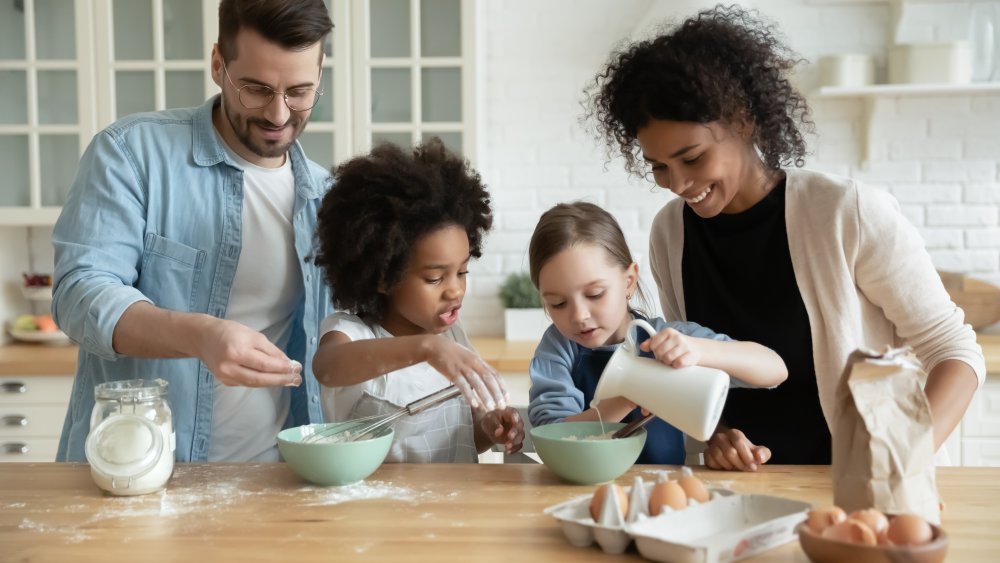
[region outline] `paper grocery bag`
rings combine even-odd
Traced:
[[[906,349],[888,349],[883,355],[859,349],[849,356],[846,367],[838,384],[832,433],[832,466],[834,503],[847,511],[873,507],[890,514],[912,513],[936,524],[940,523],[939,499],[936,488],[932,421],[928,401],[922,389],[923,371]]]

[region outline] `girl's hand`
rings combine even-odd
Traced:
[[[674,368],[680,368],[698,365],[702,357],[702,351],[697,339],[684,335],[672,328],[667,328],[650,337],[640,345],[640,350],[653,353],[655,358],[665,364]]]
[[[771,453],[768,447],[753,445],[739,429],[719,429],[721,430],[712,436],[704,453],[704,460],[707,467],[714,469],[748,471],[754,471],[770,459]]]
[[[505,454],[512,454],[517,452],[522,448],[524,437],[524,425],[517,410],[511,406],[501,409],[492,410],[483,414],[479,418],[478,423],[483,434],[489,439],[491,443],[504,445]]]
[[[475,353],[450,340],[434,336],[428,340],[427,362],[459,388],[472,408],[482,408],[487,411],[506,408],[509,396],[502,378],[495,370]]]

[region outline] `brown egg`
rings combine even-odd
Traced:
[[[869,508],[852,512],[848,517],[862,521],[878,535],[882,535],[888,527],[888,518],[881,512],[874,508]]]
[[[822,537],[844,542],[873,546],[877,544],[877,539],[876,535],[868,525],[859,520],[849,518],[841,522],[832,525],[825,528],[822,533]]]
[[[710,498],[710,494],[703,481],[693,475],[687,475],[679,478],[678,483],[685,493],[688,499],[692,499],[699,503],[707,502]]]
[[[687,506],[687,496],[684,490],[675,479],[656,484],[650,492],[649,501],[649,511],[651,516],[656,516],[661,512],[663,506],[669,506],[675,510],[681,510]]]
[[[932,538],[932,530],[929,524],[922,518],[918,516],[910,514],[902,514],[893,517],[889,522],[886,532],[887,540],[894,545],[907,545],[909,546],[927,544]]]
[[[609,489],[613,491],[617,498],[619,507],[623,516],[627,514],[629,499],[623,488],[619,485],[613,483],[609,483],[599,487],[594,494],[590,506],[590,513],[595,522],[599,520],[602,509]]]
[[[820,534],[828,527],[834,524],[840,523],[846,519],[846,514],[842,509],[836,506],[829,507],[820,507],[809,511],[807,522],[808,527],[815,533]]]

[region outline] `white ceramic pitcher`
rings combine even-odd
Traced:
[[[608,361],[595,390],[594,401],[621,396],[643,407],[693,438],[702,441],[707,440],[715,430],[723,409],[729,388],[729,375],[717,369],[698,366],[675,369],[655,359],[640,356],[635,334],[636,329],[642,329],[652,336],[656,331],[647,321],[636,319],[631,322],[625,341]]]

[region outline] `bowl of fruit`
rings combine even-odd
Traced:
[[[25,314],[18,317],[9,325],[8,331],[14,339],[22,342],[59,343],[69,343],[69,337],[58,328],[51,315],[37,315]]]

